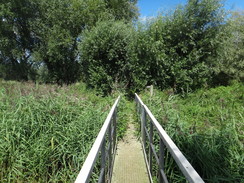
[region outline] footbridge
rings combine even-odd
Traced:
[[[180,170],[188,182],[193,183],[204,183],[202,179],[179,149],[172,140],[153,115],[149,109],[142,101],[139,96],[135,93],[135,99],[137,115],[140,122],[140,136],[138,137],[137,129],[133,122],[133,118],[130,119],[127,132],[123,140],[117,141],[116,129],[117,127],[117,116],[118,106],[120,99],[120,95],[113,105],[96,139],[74,183],[91,183],[95,182],[102,183],[155,183],[153,182],[165,183],[169,183],[165,169],[165,162],[166,150],[169,152]]]

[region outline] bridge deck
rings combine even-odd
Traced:
[[[117,154],[115,158],[114,169],[112,177],[112,183],[149,183],[149,179],[144,158],[140,141],[136,138],[135,134],[136,132],[135,128],[133,124],[129,124],[126,135],[123,141],[119,141],[118,143]]]

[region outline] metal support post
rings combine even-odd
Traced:
[[[153,154],[151,145],[153,144],[153,125],[151,119],[150,121],[150,127],[149,142],[149,164],[151,174],[152,172],[152,158]]]

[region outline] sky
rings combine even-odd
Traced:
[[[178,4],[182,4],[182,5],[186,4],[187,0],[138,0],[138,5],[141,19],[145,19],[147,17],[152,17],[157,15],[159,11],[160,12],[166,12],[170,10],[170,9],[174,9]],[[244,10],[244,0],[225,0],[225,5],[224,7],[228,10]]]

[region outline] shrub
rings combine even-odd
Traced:
[[[108,21],[100,22],[93,28],[89,31],[86,31],[82,36],[82,40],[80,46],[79,46],[81,62],[84,75],[83,80],[90,86],[97,89],[101,93],[106,94],[111,93],[113,89],[123,90],[131,85],[131,64],[129,58],[129,45],[132,40],[132,29],[131,25],[124,23],[120,21]]]
[[[217,51],[218,55],[216,63],[214,65],[214,72],[212,77],[213,83],[211,84],[216,85],[226,85],[230,84],[231,80],[238,80],[243,82],[244,80],[244,72],[243,74],[244,66],[244,15],[244,11],[239,11],[241,12],[232,12],[231,16],[232,15],[225,26],[225,33],[220,36],[221,40],[221,44],[218,50]]]
[[[139,60],[144,65],[145,71],[148,76],[148,82],[157,86],[161,89],[172,87],[177,92],[185,91],[190,89],[194,90],[201,87],[210,79],[212,71],[212,67],[215,63],[219,46],[219,36],[222,32],[222,25],[224,22],[224,15],[221,8],[222,4],[218,1],[212,0],[211,1],[205,0],[191,0],[186,6],[177,8],[172,14],[166,15],[160,15],[156,18],[150,21],[146,27],[141,31],[143,36],[139,38],[136,52]]]

